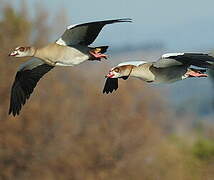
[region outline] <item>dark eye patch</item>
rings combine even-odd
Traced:
[[[20,51],[22,52],[26,49],[24,47],[20,47],[19,50]]]
[[[117,73],[120,71],[119,68],[115,68],[114,71]]]

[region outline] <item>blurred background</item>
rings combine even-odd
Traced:
[[[14,0],[8,1],[0,0],[0,39],[1,43],[0,60],[0,180],[13,179],[19,180],[38,179],[50,180],[57,179],[92,180],[96,179],[103,180],[163,180],[214,180],[214,74],[211,70],[207,79],[192,79],[165,85],[149,85],[137,79],[131,79],[119,82],[119,89],[111,95],[103,95],[104,76],[113,65],[126,60],[157,60],[162,53],[183,51],[190,52],[208,52],[214,49],[214,20],[213,1],[209,0],[202,1],[170,0],[161,1],[147,0],[117,1],[113,0],[101,1],[42,0]],[[67,25],[84,22],[125,17],[133,18],[134,23],[124,23],[106,26],[100,34],[94,45],[111,45],[108,52],[110,56],[109,60],[100,62],[87,62],[72,68],[64,67],[55,68],[46,75],[39,83],[30,99],[23,108],[19,117],[8,116],[10,89],[19,65],[29,58],[17,59],[6,56],[12,48],[22,45],[34,45],[39,47],[57,39],[63,32]]]

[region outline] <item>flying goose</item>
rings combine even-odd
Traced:
[[[124,62],[119,64],[111,69],[106,77],[107,78],[104,86],[103,93],[112,93],[113,91],[118,89],[118,78],[121,78],[125,80],[128,79],[129,76],[138,78],[149,83],[153,82],[156,83],[170,83],[188,78],[193,77],[207,77],[208,75],[204,73],[207,69],[214,69],[214,57],[212,54],[194,53],[168,53],[163,55],[159,60],[155,62],[137,61]],[[191,67],[191,66],[195,66],[200,67],[200,69]]]
[[[110,24],[124,22],[131,22],[131,19],[126,18],[122,19],[118,19],[85,23],[68,26],[64,33],[56,42],[48,44],[44,47],[40,48],[32,47],[18,47],[9,54],[9,56],[18,57],[34,57],[39,59],[32,59],[21,65],[16,75],[15,80],[12,86],[11,93],[10,103],[9,114],[13,113],[13,116],[19,115],[20,110],[30,96],[37,83],[45,74],[56,66],[72,66],[77,65],[87,60],[100,60],[108,57],[104,54],[107,50],[108,46],[93,47],[89,47],[90,44],[94,42],[100,32],[105,25]]]

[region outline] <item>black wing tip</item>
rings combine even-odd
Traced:
[[[190,69],[197,72],[203,73],[207,72],[208,69],[201,69],[197,68],[199,69],[193,68],[188,68]]]
[[[105,94],[114,93],[112,92],[117,90],[118,89],[115,89],[111,90],[103,90],[103,94],[104,94],[107,93]]]
[[[102,21],[98,21],[98,22],[103,23],[106,25],[106,24],[110,24],[124,22],[133,22],[131,18],[121,18],[117,19],[107,20]]]
[[[111,89],[103,89],[103,94],[107,93],[105,94],[113,93],[114,89],[116,91],[117,89],[116,87],[115,89],[113,88]]]
[[[19,115],[22,108],[22,105],[26,104],[22,102],[21,104],[16,102],[11,102],[9,110],[8,115],[13,115],[14,117]]]
[[[8,114],[10,116],[12,113],[12,111],[10,107]],[[15,118],[14,114],[13,115]]]
[[[106,94],[112,93],[115,89],[115,92],[118,88],[118,79],[116,78],[107,78],[104,86],[103,93],[103,94],[107,93]]]
[[[9,117],[11,115],[14,117],[19,115],[20,111],[21,110],[12,109],[11,106],[8,113]]]
[[[104,93],[108,94],[110,92],[106,90],[103,90],[103,94],[106,94]]]
[[[41,78],[49,71],[54,67],[47,64],[43,64],[38,66],[33,69],[29,70],[29,69],[21,71],[18,71],[16,75],[15,80],[13,84],[11,89],[10,106],[8,114],[11,115],[11,113],[14,117],[19,115],[22,108],[25,104],[26,102],[29,98],[37,84],[40,79]]]
[[[134,21],[130,18],[121,18],[116,20],[118,22],[132,22]]]

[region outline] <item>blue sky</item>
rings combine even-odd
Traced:
[[[34,7],[35,3],[43,3],[44,7],[48,9],[51,15],[58,12],[64,8],[67,12],[69,22],[71,24],[90,21],[116,18],[129,17],[133,19],[134,23],[112,25],[105,28],[97,40],[96,44],[108,44],[116,46],[120,46],[128,44],[133,45],[140,43],[147,43],[159,41],[165,43],[167,49],[173,51],[182,50],[186,51],[197,50],[208,50],[214,48],[214,0],[161,0],[163,1],[155,0],[107,0],[109,1],[93,0],[88,1],[86,0],[45,0],[41,1],[37,0],[28,0],[29,8],[33,11],[35,11]],[[16,5],[19,6],[20,0],[14,0]]]

